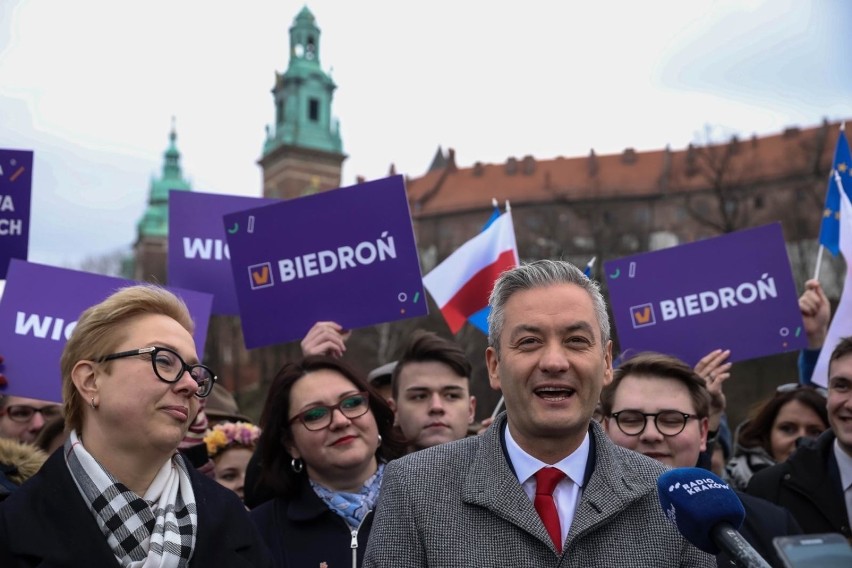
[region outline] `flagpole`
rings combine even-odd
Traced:
[[[504,398],[501,394],[501,396],[491,416],[492,420],[496,418],[502,408],[504,404]]]
[[[816,261],[815,269],[813,279],[819,280],[819,276],[821,267],[821,262],[824,250],[824,245],[820,244]]]

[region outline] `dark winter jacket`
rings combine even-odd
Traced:
[[[747,489],[747,493],[769,500],[789,510],[806,534],[840,532],[848,539],[852,537],[838,467],[833,448],[835,437],[833,431],[827,430],[814,441],[800,447],[787,461],[753,474]]]
[[[40,471],[0,504],[0,564],[3,568],[34,567],[79,568],[120,566],[107,541],[76,485],[64,460],[62,447],[50,456]],[[240,567],[271,566],[269,553],[250,521],[243,505],[237,495],[189,467],[190,476],[197,507],[198,523],[196,542],[190,566],[197,567],[227,566]]]

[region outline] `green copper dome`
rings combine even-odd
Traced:
[[[287,70],[282,74],[276,73],[276,79],[272,91],[275,103],[275,124],[268,128],[263,151],[264,157],[282,146],[296,146],[342,155],[342,144],[338,122],[331,114],[331,103],[336,86],[331,78],[320,66],[320,30],[311,11],[305,6],[298,14],[289,30],[290,38],[290,57]]]
[[[150,188],[148,205],[144,214],[137,226],[139,238],[146,237],[168,237],[168,195],[170,190],[192,191],[190,183],[183,178],[180,163],[180,153],[177,148],[174,120],[169,137],[169,145],[164,155],[164,161],[161,178],[152,178]]]

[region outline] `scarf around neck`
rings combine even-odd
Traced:
[[[142,498],[115,479],[85,448],[73,429],[64,447],[65,460],[74,480],[116,558],[124,568],[179,568],[187,566],[194,549],[197,532],[197,514],[195,498],[186,465],[178,453],[165,463]]]
[[[379,463],[376,473],[366,480],[364,484],[357,493],[353,493],[331,490],[309,479],[312,488],[317,495],[334,512],[343,518],[352,529],[358,528],[365,517],[374,508],[379,495],[384,469],[384,463]]]

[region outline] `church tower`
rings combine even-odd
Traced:
[[[263,168],[263,193],[265,197],[280,198],[291,198],[339,187],[341,183],[341,168],[344,159],[338,121],[331,116],[331,104],[336,84],[320,67],[320,31],[310,10],[305,6],[296,17],[290,29],[290,58],[287,70],[282,74],[277,73],[272,91],[275,107],[275,124],[268,128],[262,156],[258,163]]]
[[[144,214],[137,225],[137,240],[134,246],[135,267],[131,277],[136,280],[156,282],[162,284],[167,284],[168,213],[168,198],[170,190],[192,191],[190,183],[183,178],[180,163],[180,153],[177,148],[174,118],[169,136],[170,142],[164,156],[162,176],[151,180],[148,205]]]

